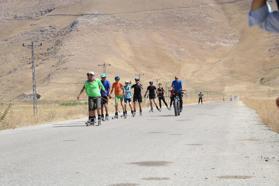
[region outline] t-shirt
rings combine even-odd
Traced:
[[[134,96],[141,96],[142,86],[139,82],[138,84],[131,85],[133,86],[131,88],[135,89],[134,90]]]
[[[101,90],[101,95],[104,96],[108,96],[110,92],[111,85],[109,81],[107,80],[103,81],[101,81],[105,89],[105,91]]]
[[[158,97],[164,97],[164,88],[158,88],[157,91]]]
[[[127,99],[131,99],[132,98],[131,85],[125,85],[124,88],[124,97]]]
[[[173,87],[175,92],[180,93],[182,92],[182,81],[180,80],[174,80],[172,83],[172,87]]]
[[[116,96],[123,96],[123,85],[119,82],[114,82],[112,86],[112,87],[114,90],[115,97]]]
[[[100,93],[101,88],[102,90],[106,90],[105,89],[103,85],[99,79],[95,79],[95,80],[91,82],[87,80],[85,83],[85,86],[84,84],[86,92],[89,97],[100,97],[101,95],[101,91]]]
[[[147,89],[149,92],[149,97],[153,97],[156,96],[156,89],[157,89],[154,85],[150,85],[150,87],[149,85]]]
[[[198,96],[200,97],[198,98],[203,98],[204,95],[201,93],[200,92]]]

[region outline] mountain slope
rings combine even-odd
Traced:
[[[0,46],[0,61],[1,65],[0,74],[1,100],[11,99],[25,92],[31,92],[31,74],[29,61],[30,50],[22,47],[22,43],[34,40],[43,43],[43,47],[36,49],[37,61],[38,88],[44,99],[68,99],[76,95],[82,83],[86,71],[92,70],[100,73],[102,69],[97,65],[105,62],[112,65],[108,70],[112,79],[115,74],[120,74],[125,80],[133,78],[137,73],[144,73],[143,81],[155,80],[167,83],[177,74],[185,81],[190,91],[206,90],[212,93],[231,93],[244,94],[248,91],[265,93],[267,90],[279,88],[279,63],[277,62],[278,36],[247,28],[247,20],[246,15],[250,5],[245,1],[217,0],[196,1],[180,0],[176,1],[166,0],[136,0],[50,1],[32,1],[22,3],[13,0],[14,4],[6,2],[5,12],[1,15]]]

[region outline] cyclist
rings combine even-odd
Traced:
[[[115,77],[115,82],[113,83],[112,88],[110,93],[111,95],[114,91],[115,99],[115,117],[113,118],[118,119],[118,114],[119,110],[118,108],[119,102],[122,108],[123,113],[124,112],[123,97],[123,86],[120,82],[120,77],[118,76]]]
[[[110,83],[107,79],[107,76],[104,72],[101,76],[101,81],[103,85],[104,86],[106,91],[101,91],[102,98],[101,105],[101,117],[103,121],[108,120],[109,120],[108,103],[110,95],[111,84]],[[104,109],[105,111],[105,116],[104,113]]]
[[[156,86],[154,86],[152,81],[150,81],[146,91],[145,93],[145,97],[146,97],[148,92],[149,94],[148,98],[149,96],[150,105],[151,109],[150,112],[153,112],[153,104],[155,105],[158,111],[161,111],[158,106],[155,100],[156,96],[156,90],[157,90]]]
[[[98,118],[98,122],[97,126],[101,124],[101,114],[100,110],[101,106],[101,95],[100,91],[102,90],[105,91],[105,89],[103,85],[99,79],[95,77],[95,73],[93,72],[88,72],[87,75],[87,80],[84,84],[81,90],[79,95],[77,96],[77,100],[79,100],[81,95],[84,91],[85,90],[88,97],[89,116],[89,118],[87,122],[86,123],[87,126],[92,125],[94,125],[96,122],[96,111],[97,109]]]
[[[126,119],[127,115],[127,105],[128,103],[131,111],[132,116],[133,114],[133,108],[131,103],[132,99],[131,85],[131,81],[126,81],[125,84],[124,88],[123,86],[124,90],[124,116]]]
[[[169,105],[166,103],[165,97],[164,94],[165,96],[165,91],[163,87],[162,88],[162,83],[159,83],[158,86],[159,86],[157,90],[157,96],[159,100],[159,106],[161,110],[162,106],[162,100],[163,102],[168,109],[171,109],[167,106]]]
[[[136,102],[138,102],[140,111],[140,115],[142,115],[142,105],[141,107],[142,99],[142,92],[141,92],[143,88],[139,78],[135,78],[135,84],[131,86],[133,87],[130,87],[134,89],[133,100],[133,109],[134,107],[133,116],[137,115],[136,114]]]
[[[178,95],[180,100],[180,106],[182,112],[183,109],[183,98],[182,100],[183,96],[183,91],[182,84],[182,80],[179,80],[178,76],[175,76],[175,79],[172,83],[172,87],[174,91],[174,93]]]

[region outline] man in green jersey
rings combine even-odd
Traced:
[[[88,72],[87,74],[87,78],[88,78],[81,90],[80,93],[77,98],[79,100],[81,95],[84,91],[85,90],[88,97],[89,116],[89,120],[86,123],[87,127],[89,125],[94,125],[96,122],[96,111],[97,109],[98,118],[98,122],[97,126],[101,124],[101,90],[106,91],[100,79],[96,78],[94,72]]]

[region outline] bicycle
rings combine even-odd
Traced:
[[[181,102],[180,97],[182,100],[183,95],[185,92],[185,91],[184,89],[181,93],[181,95],[178,94],[180,93],[175,93],[173,103],[175,116],[180,116],[181,113],[183,108],[181,106]]]

